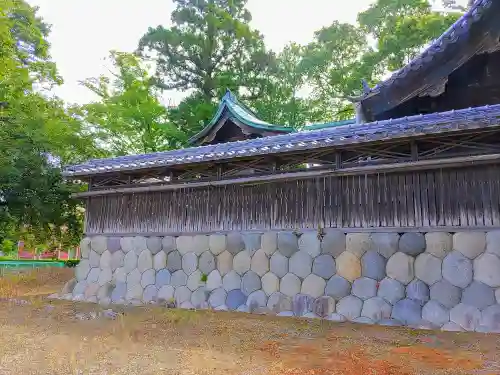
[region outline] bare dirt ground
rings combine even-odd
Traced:
[[[500,335],[437,332],[300,319],[282,318],[235,313],[178,310],[152,307],[112,308],[120,314],[114,320],[104,317],[88,320],[76,319],[80,313],[101,311],[105,308],[90,304],[46,300],[45,295],[58,291],[74,272],[70,269],[53,269],[3,277],[0,281],[0,374],[108,374],[158,374],[317,375],[397,375],[458,374],[487,375],[500,374]]]

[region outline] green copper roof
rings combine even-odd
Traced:
[[[258,119],[254,113],[240,102],[237,99],[228,89],[220,103],[217,111],[211,121],[207,124],[203,130],[188,140],[189,143],[194,143],[203,137],[207,135],[212,128],[217,125],[225,110],[229,111],[232,116],[245,125],[257,129],[268,131],[275,131],[289,133],[294,132],[295,128],[278,125],[274,125]]]

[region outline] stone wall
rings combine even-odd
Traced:
[[[500,231],[447,233],[345,233],[334,230],[323,233],[303,232],[236,233],[175,237],[110,237],[98,236],[82,239],[82,259],[76,270],[76,280],[65,287],[62,298],[103,303],[130,304],[152,303],[173,304],[182,308],[206,308],[275,314],[286,316],[320,317],[332,320],[453,330],[500,332]]]

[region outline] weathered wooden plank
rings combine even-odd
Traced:
[[[420,181],[418,173],[412,173],[412,179],[411,184],[413,192],[413,211],[415,215],[415,226],[422,226],[423,224],[422,220],[421,201],[421,194],[420,196],[421,190]]]
[[[474,186],[473,191],[474,196],[473,203],[474,201],[475,225],[478,226],[485,226],[484,219],[484,212],[486,208],[483,206],[482,191],[480,177],[479,170],[472,169],[472,178]]]
[[[438,216],[437,225],[442,226],[446,225],[448,217],[446,207],[446,201],[447,201],[445,189],[446,188],[445,184],[445,180],[443,171],[442,169],[435,172],[436,196],[436,207]]]
[[[315,185],[316,187],[315,192],[316,190],[315,203],[315,210],[317,217],[319,227],[324,228],[325,226],[325,218],[324,214],[325,202],[324,198],[325,186],[325,178],[318,178]]]
[[[427,178],[426,173],[421,173],[423,174],[419,174],[420,187],[421,201],[421,207],[420,207],[422,219],[422,226],[430,226],[429,213],[428,191]]]
[[[411,173],[406,175],[406,186],[408,194],[408,208],[409,212],[408,221],[408,226],[413,227],[419,225],[418,220],[419,216],[416,209],[416,189],[417,187],[415,183],[415,173]]]
[[[496,226],[500,225],[500,175],[498,169],[490,168],[488,175],[488,180],[491,185],[491,203],[492,209],[493,225]]]
[[[474,180],[475,176],[473,169],[469,174],[468,185],[468,211],[469,225],[473,226],[477,226],[477,218],[479,214],[476,210],[476,204],[475,200],[476,194],[476,188],[477,190],[476,184]]]
[[[365,176],[365,195],[367,202],[366,201],[367,211],[367,227],[373,227],[378,225],[377,223],[378,221],[375,215],[375,199],[377,199],[376,193],[375,191],[374,176]]]
[[[386,174],[379,175],[380,181],[380,185],[382,186],[383,198],[383,203],[381,206],[381,218],[382,216],[381,225],[383,227],[394,226],[394,222],[392,219],[390,214],[392,211],[391,197],[388,185],[388,179]]]
[[[356,228],[361,226],[360,224],[361,206],[359,202],[359,186],[357,176],[353,176],[350,178],[351,194],[351,200],[349,210],[351,218],[351,226]]]
[[[429,217],[431,226],[439,227],[438,220],[439,222],[439,214],[438,203],[436,197],[437,193],[436,184],[436,171],[427,172],[427,180],[428,186],[427,184],[429,203]]]
[[[455,189],[455,193],[456,201],[458,206],[459,214],[459,226],[467,226],[467,215],[465,203],[466,195],[466,188],[465,184],[466,184],[465,178],[466,174],[463,170],[457,170],[457,175]]]
[[[354,227],[363,227],[363,214],[364,210],[362,198],[361,186],[360,176],[352,176],[353,192],[353,206],[351,207],[351,211],[353,214],[353,221]]]
[[[491,206],[490,195],[488,190],[487,177],[487,172],[484,170],[479,170],[478,172],[480,180],[482,205],[484,209],[483,212],[483,219],[485,227],[492,226],[492,221]]]
[[[408,226],[408,219],[409,215],[407,203],[407,193],[405,177],[407,177],[403,174],[398,174],[398,181],[399,189],[398,187],[399,197],[399,203],[400,211],[399,209],[400,224],[403,228]]]
[[[238,230],[316,228],[320,226],[344,228],[436,228],[488,228],[500,226],[500,164],[429,171],[412,171],[407,173],[354,176],[334,176],[311,179],[240,186],[241,185],[211,186],[205,188],[90,197],[86,202],[85,232],[90,233],[188,233]]]
[[[343,201],[345,195],[341,193],[345,190],[345,179],[331,179],[334,181],[333,186],[334,189],[333,194],[335,194],[335,210],[333,213],[335,216],[335,228],[342,227],[344,224],[344,218],[345,212],[344,214],[345,207]]]
[[[373,188],[372,195],[373,196],[372,203],[372,211],[374,216],[373,227],[377,227],[381,226],[380,208],[381,206],[381,187],[379,182],[380,178],[378,175],[376,176],[372,176],[371,184],[372,190]]]
[[[391,213],[395,216],[393,216],[393,222],[395,227],[401,227],[401,216],[400,209],[401,211],[400,199],[400,195],[399,180],[398,175],[388,175],[390,183],[389,185],[390,191],[390,197],[392,197],[392,205],[391,210],[387,213]]]
[[[459,214],[458,203],[456,197],[456,192],[454,197],[454,194],[450,194],[450,191],[456,191],[456,184],[457,177],[456,170],[448,170],[446,176],[446,190],[445,188],[446,193],[447,201],[450,212],[450,221],[449,225],[458,226],[460,218]]]

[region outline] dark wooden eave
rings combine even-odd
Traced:
[[[421,54],[404,67],[363,95],[360,99],[364,114],[368,121],[379,119],[381,114],[419,95],[424,95],[445,84],[448,76],[476,55],[493,51],[498,49],[500,33],[500,1],[494,0],[480,0],[475,2],[467,12]]]

